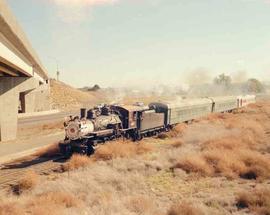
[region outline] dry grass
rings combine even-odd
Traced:
[[[23,192],[32,190],[33,189],[38,185],[39,179],[39,175],[33,171],[29,171],[19,180],[17,185],[15,185],[13,189],[15,193],[20,194]]]
[[[218,120],[225,125],[226,130],[237,129],[238,133],[233,133],[233,135],[208,140],[200,144],[201,151],[196,154],[192,153],[178,160],[178,161],[174,167],[182,169],[189,173],[192,172],[198,173],[204,176],[224,176],[228,178],[236,178],[240,177],[246,179],[266,179],[270,177],[270,157],[268,154],[264,154],[258,151],[258,150],[263,142],[265,131],[262,122],[258,120],[258,113],[253,117],[251,117],[245,113],[237,114],[222,114],[213,114],[209,117],[209,120]],[[261,117],[262,121],[266,117]]]
[[[184,145],[184,143],[181,139],[177,139],[173,141],[171,145],[176,148],[178,148]]]
[[[251,179],[266,179],[270,177],[270,159],[269,155],[266,154],[266,155],[260,153],[260,152],[249,150],[240,150],[238,154],[240,161],[243,162],[246,167],[245,171],[241,172],[240,175],[242,178]]]
[[[70,171],[85,167],[92,163],[92,162],[101,160],[105,161],[110,160],[117,158],[129,158],[146,153],[152,151],[152,146],[148,145],[142,143],[138,144],[131,142],[116,141],[114,142],[108,143],[99,147],[96,151],[93,157],[89,158],[89,157],[77,154],[74,154],[71,158],[66,164],[62,165],[62,170],[65,171]]]
[[[29,197],[25,196],[22,197],[18,204],[17,199],[13,199],[13,201],[0,202],[0,215],[20,215],[24,214],[43,215],[52,215],[50,214],[63,215],[63,209],[76,207],[77,209],[81,205],[81,201],[73,195],[69,193],[65,192],[61,192],[57,191],[58,192],[47,192],[33,196]]]
[[[158,136],[159,139],[166,139],[170,137],[168,133],[166,133],[162,132],[164,133],[159,133]]]
[[[68,162],[63,165],[62,166],[62,170],[65,171],[70,171],[75,170],[81,168],[83,168],[87,166],[91,163],[91,159],[88,157],[83,155],[75,154],[74,154]]]
[[[215,176],[220,175],[224,176],[228,178],[235,178],[239,177],[247,179],[267,179],[270,175],[270,159],[269,155],[261,153],[255,150],[257,145],[257,138],[262,137],[258,134],[262,134],[260,126],[259,129],[252,129],[252,134],[248,132],[249,128],[258,128],[255,122],[255,126],[245,125],[243,131],[247,131],[246,132],[244,136],[244,132],[241,132],[239,136],[230,136],[218,139],[209,140],[201,144],[201,151],[196,154],[190,154],[190,155],[178,160],[177,164],[174,167],[183,169],[187,172],[194,172],[199,173],[202,175]]]
[[[135,196],[130,198],[129,198],[126,204],[127,208],[132,212],[136,214],[145,214],[149,213],[149,212],[154,210],[154,206],[152,201],[144,196]]]
[[[55,143],[47,147],[41,149],[37,151],[34,155],[34,156],[43,157],[52,157],[58,154],[59,152],[59,150],[58,143]]]
[[[240,177],[246,179],[266,179],[270,177],[270,161],[269,156],[260,153],[255,151],[247,150],[229,150],[214,149],[188,155],[178,160],[176,164],[172,168],[180,168],[184,170],[188,173],[198,173],[203,176],[224,176],[228,178],[235,178]]]
[[[80,201],[73,195],[69,193],[63,192],[46,192],[48,193],[44,193],[37,196],[29,202],[28,203],[27,205],[31,208],[31,207],[33,208],[37,207],[41,205],[55,205],[62,206],[65,208],[77,207],[80,205]]]
[[[213,150],[217,149],[222,150],[232,150],[242,148],[250,147],[253,145],[248,143],[254,143],[253,141],[247,142],[249,141],[243,141],[242,138],[240,138],[236,136],[231,136],[229,137],[221,138],[219,139],[209,140],[203,143],[202,142],[201,149],[204,150]]]
[[[229,150],[223,150],[216,149],[212,150],[206,151],[202,153],[205,161],[207,162],[208,166],[212,167],[215,170],[212,172],[212,176],[215,176],[220,175],[225,176],[228,178],[237,178],[240,174],[240,173],[245,171],[246,167],[242,161],[238,159],[237,154],[233,153]]]
[[[13,202],[10,202],[6,203],[0,203],[0,215],[19,215],[23,214],[23,210],[20,210],[22,209],[17,206],[19,205],[17,205]]]
[[[109,143],[108,143],[98,148],[95,153],[93,157],[96,160],[111,160],[115,158],[122,158],[126,157],[128,158],[145,153],[152,151],[153,148],[149,145],[142,143],[137,144],[133,142],[117,141]]]
[[[211,139],[200,144],[202,150],[196,154],[191,154],[183,158],[179,159],[175,166],[180,168],[188,172],[194,172],[202,174],[200,175],[217,176],[225,176],[228,178],[235,178],[239,177],[247,179],[267,179],[270,175],[270,159],[269,155],[260,153],[258,150],[262,145],[265,135],[265,124],[263,124],[269,113],[270,108],[266,107],[266,105],[259,105],[253,105],[256,111],[247,109],[239,113],[229,114],[223,114],[219,113],[213,114],[208,117],[208,121],[212,123],[219,123],[225,125],[225,129],[238,131],[239,132],[232,135],[216,139]]]
[[[263,104],[259,103],[255,103],[254,104],[250,104],[249,103],[248,108],[254,109],[257,109],[263,107]]]
[[[188,173],[197,173],[203,176],[208,176],[213,174],[213,169],[200,154],[192,154],[194,155],[189,155],[180,159],[173,167],[173,169],[176,168],[180,168],[187,172]]]
[[[183,123],[179,124],[175,126],[168,132],[164,133],[160,133],[158,136],[158,138],[162,139],[173,138],[177,137],[182,136],[184,131],[185,131],[186,128],[187,130],[187,124]]]
[[[168,134],[170,138],[182,136],[184,131],[185,131],[186,128],[187,130],[187,125],[188,124],[183,123],[179,124],[172,128],[172,130],[168,132]]]
[[[239,128],[246,131],[251,131],[252,133],[255,137],[258,136],[262,137],[264,134],[264,129],[260,123],[253,119],[249,119],[249,117],[242,117],[238,115],[239,116],[235,115],[233,116],[235,117],[225,120],[225,124],[227,128],[231,129],[232,128]]]
[[[167,215],[202,215],[204,214],[199,208],[195,207],[191,204],[186,202],[180,202],[182,203],[172,205],[171,207],[167,213]]]
[[[248,208],[251,211],[259,215],[269,215],[270,213],[270,190],[268,189],[259,189],[261,190],[255,189],[252,193],[252,194],[249,192],[242,192],[237,195],[236,204],[236,206],[240,209]]]
[[[205,118],[211,122],[218,120],[222,120],[231,118],[232,116],[233,118],[233,115],[229,113],[214,113],[210,114]]]

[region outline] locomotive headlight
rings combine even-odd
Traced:
[[[66,137],[73,140],[78,139],[80,136],[80,126],[79,122],[73,121],[71,123],[70,121],[66,127]]]

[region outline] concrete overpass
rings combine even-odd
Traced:
[[[27,38],[25,34],[13,15],[5,0],[0,0],[0,141],[8,141],[16,138],[17,130],[17,125],[18,111],[23,113],[30,112],[42,111],[50,109],[48,77],[46,69],[42,65],[38,57]]]

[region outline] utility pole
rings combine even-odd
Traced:
[[[59,81],[60,72],[58,66],[58,61],[57,64],[57,69],[56,73],[57,77],[57,81]]]
[[[60,74],[59,67],[59,63],[58,59],[57,59],[53,57],[48,57],[52,59],[56,62],[56,80],[59,81]]]

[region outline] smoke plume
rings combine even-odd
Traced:
[[[238,71],[231,74],[232,78],[232,81],[235,83],[242,83],[247,81],[248,79],[248,73],[244,70],[240,71]]]
[[[206,69],[202,68],[198,68],[196,69],[188,72],[186,78],[187,83],[192,86],[193,85],[197,85],[202,84],[211,83],[213,79],[213,77],[211,77],[210,72]]]

